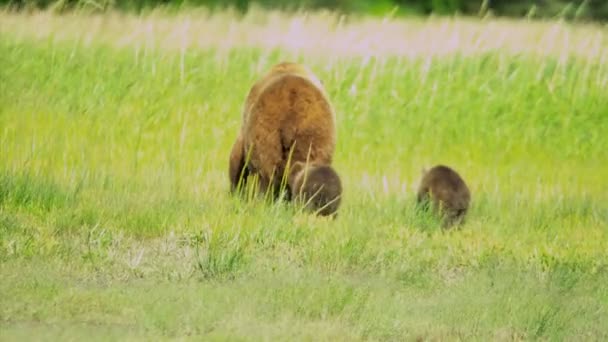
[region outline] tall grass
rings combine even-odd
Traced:
[[[0,326],[9,339],[49,336],[59,339],[87,337],[149,339],[195,336],[222,339],[509,339],[606,339],[606,280],[608,161],[607,35],[601,27],[515,21],[475,21],[455,18],[404,21],[338,17],[328,12],[286,16],[279,13],[254,11],[244,18],[232,13],[153,13],[139,17],[114,14],[103,16],[0,13],[0,278]],[[248,88],[260,74],[282,59],[307,63],[322,78],[338,115],[338,141],[334,165],[343,178],[345,193],[338,220],[328,220],[303,214],[289,204],[236,198],[228,194],[227,156],[240,124],[240,111]],[[473,208],[461,231],[441,232],[436,221],[415,211],[414,191],[422,167],[439,163],[451,165],[465,178],[473,193]]]

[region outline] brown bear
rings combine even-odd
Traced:
[[[251,87],[244,104],[241,129],[231,151],[229,165],[229,174],[232,191],[245,184],[249,175],[258,175],[259,188],[263,192],[270,192],[277,198],[282,185],[286,186],[289,199],[297,195],[289,183],[289,165],[298,162],[305,163],[308,167],[298,167],[293,170],[299,172],[303,169],[308,170],[305,174],[321,182],[334,182],[334,177],[327,178],[314,176],[317,170],[331,170],[339,183],[339,178],[331,166],[336,141],[335,114],[321,83],[313,73],[305,67],[295,63],[283,62],[275,66]],[[311,208],[324,215],[329,212],[327,208],[337,210],[337,206],[319,199],[310,201]],[[337,197],[341,195],[341,187],[334,184],[324,184],[323,189],[340,189]],[[339,204],[339,200],[322,197],[328,201]],[[308,194],[307,190],[302,192]]]
[[[432,208],[435,213],[441,215],[443,220],[443,227],[448,228],[454,225],[459,225],[463,223],[470,203],[471,196],[468,188],[464,181],[456,171],[444,165],[438,165],[427,171],[423,171],[423,176],[417,194],[417,202],[425,208],[432,204]]]

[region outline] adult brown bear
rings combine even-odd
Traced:
[[[308,208],[322,215],[330,215],[335,214],[339,205],[342,189],[339,177],[331,166],[336,143],[335,122],[335,114],[320,81],[310,70],[300,64],[284,62],[276,65],[251,88],[244,105],[241,130],[232,148],[229,164],[229,174],[232,191],[246,183],[248,176],[257,175],[261,192],[269,191],[278,197],[282,182],[286,182],[289,199],[301,199]],[[296,167],[289,167],[298,163]]]
[[[431,204],[434,212],[442,216],[443,222],[443,227],[446,228],[463,223],[469,206],[471,197],[470,192],[466,184],[459,174],[449,167],[442,165],[438,165],[424,172],[417,194],[417,202],[427,208]]]

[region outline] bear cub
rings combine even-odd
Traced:
[[[443,228],[449,228],[455,225],[459,225],[463,223],[470,204],[471,197],[470,192],[466,184],[459,174],[448,166],[440,165],[424,171],[417,193],[417,203],[427,210],[431,206],[434,213],[441,216]]]
[[[309,211],[313,211],[323,216],[336,216],[337,210],[341,201],[342,187],[340,179],[337,173],[330,167],[326,165],[307,165],[302,162],[296,162],[291,167],[288,183],[292,199],[304,204],[304,208]]]

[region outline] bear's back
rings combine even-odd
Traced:
[[[464,181],[458,173],[452,169],[442,165],[440,165],[428,171],[424,176],[422,182],[424,187],[430,190],[435,198],[443,202],[454,209],[462,209],[467,208],[470,200],[470,193],[468,188]]]
[[[277,134],[282,149],[290,151],[293,145],[292,160],[309,160],[324,163],[330,163],[335,146],[335,115],[331,105],[318,79],[304,68],[285,67],[280,65],[255,84],[248,95],[243,116],[243,135],[246,150],[253,144],[258,151],[265,151],[273,146],[266,146],[269,136]],[[277,143],[273,138],[272,143]]]

